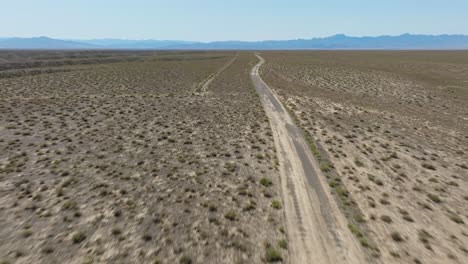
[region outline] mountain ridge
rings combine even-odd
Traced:
[[[468,35],[452,35],[446,34],[436,35],[410,34],[406,33],[398,36],[392,36],[388,35],[355,37],[339,34],[322,38],[279,40],[247,41],[232,40],[228,41],[221,41],[203,42],[176,40],[156,40],[152,39],[140,40],[103,38],[105,39],[71,40],[55,39],[43,36],[39,37],[25,38],[10,38],[0,37],[0,49],[130,49],[141,50],[162,49],[160,50],[181,49],[208,50],[210,49],[263,50],[293,50],[316,49],[334,50],[339,49],[391,49],[395,50],[414,49],[468,49]]]

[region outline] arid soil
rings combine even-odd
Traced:
[[[310,138],[312,149],[328,182],[331,191],[347,216],[349,228],[376,263],[468,263],[468,52],[404,51],[395,52],[375,51],[312,51],[308,52],[262,52],[261,56],[266,59],[266,63],[261,69],[261,76],[296,118],[298,123]]]
[[[259,60],[252,52],[159,51],[0,51],[0,263],[229,263],[302,262],[311,257],[318,263],[326,258],[330,264],[348,254],[356,264],[362,260],[361,252],[369,263],[468,263],[468,52],[404,51],[316,51],[260,52],[266,62],[260,69],[260,76],[289,113],[267,115],[249,75]],[[310,155],[285,151],[278,142],[308,147]],[[278,130],[278,122],[285,121],[290,130]],[[290,142],[286,136],[292,131],[298,136]],[[322,248],[333,244],[330,235],[337,244],[336,248]],[[287,190],[300,190],[299,196],[292,194]],[[310,201],[313,210],[303,210]],[[286,199],[300,197],[302,201]]]
[[[250,79],[249,72],[258,60],[252,53],[218,52],[8,52],[0,53],[0,263],[258,263],[288,260],[278,168],[270,125]],[[217,74],[207,87],[205,81]],[[203,94],[196,93],[201,87],[206,87]]]
[[[259,70],[265,61],[262,57],[256,54],[260,61],[252,70],[252,79],[263,104],[271,125],[279,162],[282,192],[285,214],[285,223],[289,244],[290,262],[300,264],[316,263],[329,264],[342,263],[359,264],[368,262],[368,257],[361,248],[358,241],[347,227],[347,221],[329,190],[326,178],[323,175],[311,149],[305,134],[272,91],[259,76]]]

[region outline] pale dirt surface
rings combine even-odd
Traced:
[[[258,59],[251,53],[190,51],[146,52],[85,51],[23,52],[0,51],[0,263],[260,263],[271,262],[302,263],[468,263],[468,162],[468,52],[263,52],[267,62],[259,69]],[[310,137],[322,147],[326,163],[309,150]],[[204,93],[196,91],[205,86]]]
[[[359,244],[347,227],[347,221],[340,211],[334,199],[329,192],[327,184],[318,167],[301,130],[295,125],[293,120],[259,75],[258,70],[264,63],[264,59],[257,55],[260,61],[253,69],[251,73],[253,81],[264,105],[265,110],[270,120],[280,165],[281,181],[285,213],[286,226],[290,248],[290,263],[366,263],[366,258]]]
[[[345,206],[359,209],[363,214],[363,218],[350,220],[362,223],[362,229],[371,245],[376,247],[374,258],[377,263],[410,263],[423,264],[468,263],[468,118],[468,52],[454,51],[373,52],[369,51],[315,52],[266,52],[262,54],[268,62],[262,67],[262,77],[277,94],[286,107],[294,113],[302,127],[312,135],[315,141],[322,145],[329,157],[337,176],[327,177],[330,186],[336,186],[344,196],[352,198],[352,202]]]

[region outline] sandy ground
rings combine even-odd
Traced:
[[[90,52],[26,52],[0,52],[7,62],[1,64],[0,88],[0,263],[76,264],[91,263],[185,263],[258,263],[288,261],[288,244],[284,226],[280,184],[273,138],[268,120],[248,74],[258,59],[252,54],[241,52],[235,60],[236,52],[154,52],[150,54]],[[218,71],[206,93],[201,96],[193,93],[194,89]]]
[[[300,128],[295,125],[293,120],[277,98],[259,76],[258,70],[265,62],[263,58],[257,55],[260,61],[253,69],[251,74],[254,83],[263,103],[272,127],[277,153],[279,160],[288,239],[291,246],[291,263],[363,263],[366,259],[359,245],[347,227],[347,222],[331,195],[318,167]]]
[[[468,124],[466,118],[468,114],[468,51],[298,51],[294,52],[262,52],[267,61],[261,70],[262,77],[276,93],[285,107],[293,114],[298,124],[322,149],[327,162],[322,162],[320,167],[347,218],[353,232],[377,263],[468,263],[468,209],[467,205],[468,175]]]
[[[468,263],[468,219],[468,132],[468,52],[262,52],[266,62],[250,53],[189,51],[171,52],[85,52],[18,52],[8,51],[0,54],[0,263],[256,263],[275,262],[298,263]]]

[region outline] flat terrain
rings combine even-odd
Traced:
[[[302,130],[296,125],[294,120],[272,91],[259,76],[259,70],[265,61],[261,56],[257,55],[260,60],[252,71],[252,79],[261,98],[272,128],[279,161],[287,233],[290,247],[290,263],[363,263],[367,262],[366,258],[357,241],[347,227],[347,221],[339,209],[333,197],[328,190],[327,181],[320,170],[312,151]]]
[[[268,52],[196,51],[0,51],[0,263],[263,263],[270,262],[305,263],[468,263],[468,51],[274,51]]]
[[[0,58],[0,262],[5,263],[258,263],[288,259],[279,176],[273,138],[269,123],[249,75],[257,60],[253,53],[219,52],[118,52],[111,51],[81,52],[22,52],[2,51]]]
[[[267,61],[260,70],[260,75],[290,112],[304,131],[315,156],[332,192],[349,222],[348,227],[376,263],[468,263],[468,90],[468,52],[432,52],[338,51],[312,51],[308,52],[262,52],[261,56]]]

